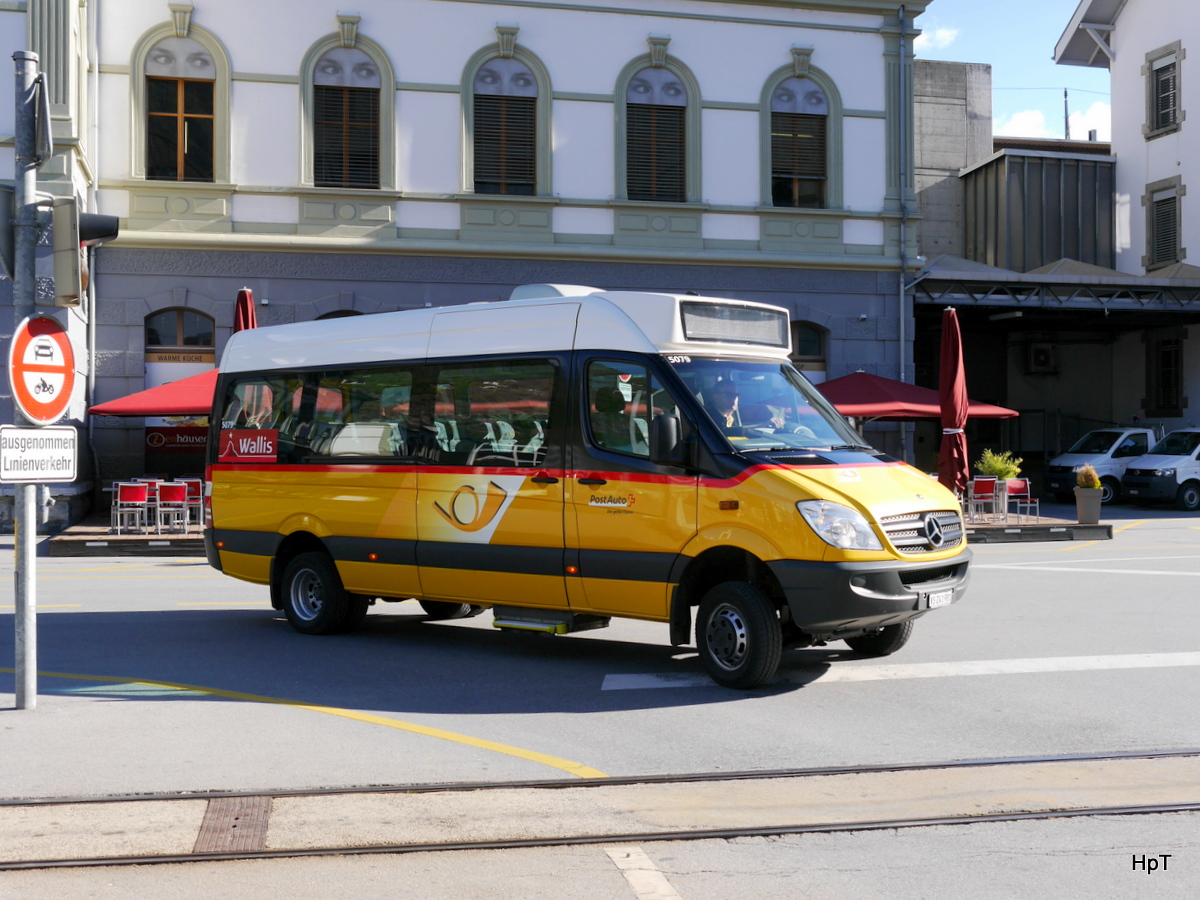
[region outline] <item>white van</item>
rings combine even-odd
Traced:
[[[1076,474],[1083,465],[1091,465],[1100,477],[1103,491],[1101,503],[1108,504],[1117,501],[1121,494],[1121,480],[1131,460],[1147,454],[1156,437],[1150,429],[1113,427],[1091,431],[1084,435],[1065,453],[1053,459],[1046,469],[1046,490],[1051,493],[1061,502],[1070,502],[1076,482]]]
[[[1168,434],[1152,448],[1149,454],[1129,461],[1122,484],[1125,494],[1138,502],[1173,500],[1179,509],[1189,511],[1200,510],[1200,461],[1196,460],[1200,452],[1200,429],[1193,428],[1175,431]]]

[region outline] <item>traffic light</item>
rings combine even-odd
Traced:
[[[86,247],[110,241],[118,236],[119,219],[115,216],[79,212],[74,198],[56,198],[53,203],[53,243],[55,291],[54,306],[79,306],[88,281]]]
[[[14,243],[15,187],[11,185],[0,185],[0,264],[3,276],[12,279],[14,272]]]

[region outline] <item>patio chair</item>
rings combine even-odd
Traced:
[[[968,519],[973,522],[986,521],[988,517],[995,518],[1005,513],[999,502],[999,493],[996,476],[977,476],[968,484]]]
[[[155,505],[156,532],[161,534],[165,523],[169,532],[175,531],[177,526],[182,529],[184,534],[188,534],[188,521],[187,484],[180,482],[164,482],[159,484],[157,501]]]
[[[186,477],[177,479],[187,486],[187,498],[188,520],[189,524],[195,523],[198,527],[203,526],[203,501],[204,481],[200,478]]]
[[[128,521],[139,534],[147,528],[149,511],[148,488],[145,483],[128,483],[116,482],[114,486],[110,529],[112,533],[120,534]]]
[[[1005,502],[1006,512],[1015,504],[1015,513],[1019,525],[1024,517],[1033,516],[1035,523],[1040,521],[1040,504],[1038,499],[1031,496],[1029,480],[1025,478],[1009,478],[1006,482],[1005,491],[1006,497]]]

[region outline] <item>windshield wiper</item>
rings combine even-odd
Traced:
[[[841,451],[866,450],[876,452],[875,448],[869,445],[861,444],[844,444],[842,445],[833,445],[826,447],[814,448],[832,451]]]

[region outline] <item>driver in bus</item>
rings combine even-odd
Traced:
[[[743,417],[739,409],[739,398],[738,389],[730,378],[722,378],[709,392],[710,401],[707,406],[710,413],[719,426],[728,434],[742,427],[779,428],[783,426],[782,412],[768,408],[759,415],[748,415]],[[749,412],[760,412],[752,407]],[[762,421],[753,421],[761,417]]]

